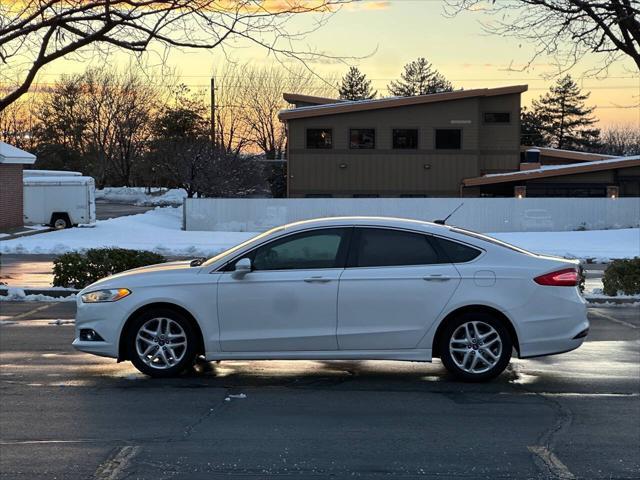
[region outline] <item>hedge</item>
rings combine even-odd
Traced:
[[[66,253],[57,257],[54,261],[53,271],[54,275],[53,285],[60,287],[83,288],[100,279],[120,272],[144,266],[162,263],[166,261],[164,257],[153,252],[113,248],[105,248],[101,249],[90,249],[83,253],[76,252]]]
[[[605,271],[603,279],[603,291],[605,295],[616,296],[620,293],[627,295],[633,295],[640,294],[640,257],[636,257],[632,259],[622,260],[615,260],[611,262]]]

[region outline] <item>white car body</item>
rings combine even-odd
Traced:
[[[207,360],[242,359],[381,359],[430,361],[434,352],[434,338],[442,321],[466,309],[485,309],[503,317],[514,335],[513,344],[521,358],[553,354],[572,350],[581,345],[589,325],[586,315],[586,304],[577,287],[542,286],[533,281],[535,277],[564,268],[577,268],[577,261],[531,254],[473,236],[453,227],[396,218],[344,217],[297,222],[265,233],[210,260],[208,264],[192,267],[188,261],[174,262],[131,270],[105,278],[87,287],[78,296],[74,348],[98,355],[122,359],[121,338],[127,322],[148,305],[175,305],[195,320],[202,335],[203,353]],[[425,265],[253,271],[241,277],[222,269],[232,260],[236,260],[259,245],[302,231],[335,227],[370,227],[411,231],[452,240],[480,250],[480,255],[468,262]],[[83,303],[82,295],[96,290],[129,288],[131,294],[115,302]],[[94,329],[104,341],[80,340],[80,329]]]

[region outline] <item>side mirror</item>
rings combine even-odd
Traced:
[[[250,258],[242,258],[236,262],[234,266],[234,270],[232,274],[234,278],[241,278],[248,273],[252,271],[252,264]]]

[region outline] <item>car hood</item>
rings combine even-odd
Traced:
[[[133,284],[137,284],[144,279],[144,282],[151,281],[154,277],[157,279],[164,276],[180,274],[199,274],[200,268],[190,266],[191,260],[185,261],[176,261],[142,267],[125,271],[103,278],[84,288],[82,292],[93,290],[100,288],[124,288]]]

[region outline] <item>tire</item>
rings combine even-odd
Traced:
[[[439,340],[439,350],[441,359],[445,367],[449,372],[462,381],[473,382],[487,381],[496,377],[504,371],[511,358],[513,343],[511,336],[502,321],[486,313],[475,313],[469,312],[455,318],[446,325]]]
[[[165,378],[178,376],[194,364],[197,352],[198,336],[190,320],[180,313],[174,310],[161,308],[146,311],[134,320],[127,332],[129,338],[125,339],[128,350],[128,357],[136,368],[141,372],[149,376],[159,378]]]
[[[60,230],[72,227],[72,225],[70,220],[68,214],[64,213],[54,213],[51,217],[50,226],[56,230]]]

